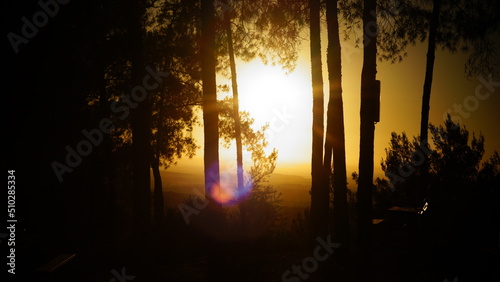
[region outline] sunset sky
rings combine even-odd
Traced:
[[[240,109],[249,111],[258,127],[269,122],[271,132],[268,136],[270,148],[274,147],[279,150],[278,164],[275,172],[310,177],[312,102],[309,45],[308,41],[303,41],[296,69],[288,75],[278,66],[267,66],[257,59],[248,63],[237,62],[238,80],[240,95]],[[461,53],[453,54],[437,49],[431,99],[430,123],[440,124],[449,109],[453,118],[460,117],[462,122],[470,132],[483,133],[485,137],[485,156],[489,157],[495,149],[500,149],[500,135],[498,122],[500,118],[500,85],[494,86],[490,96],[485,86],[479,86],[479,100],[475,95],[476,88],[483,83],[476,77],[466,79],[464,73],[465,55]],[[381,80],[381,115],[375,129],[375,176],[381,176],[380,160],[386,155],[384,149],[388,146],[391,131],[400,133],[404,131],[411,137],[419,133],[422,90],[423,86],[427,46],[425,42],[408,48],[408,56],[400,63],[379,62],[377,79]],[[346,152],[348,181],[352,182],[350,174],[358,170],[359,146],[359,128],[360,82],[362,63],[362,49],[354,47],[353,43],[342,41],[342,65]],[[203,151],[201,147],[192,160],[185,159],[179,160],[178,165],[169,169],[174,171],[189,166],[202,166]],[[235,151],[234,147],[229,150],[220,149],[221,169],[234,166]],[[328,88],[326,62],[326,35],[323,31],[322,43],[325,98],[325,108],[327,103]],[[203,141],[202,129],[198,128],[194,131],[202,147]],[[219,76],[218,84],[226,83],[230,84],[228,79]],[[459,106],[464,110],[460,113],[453,109]],[[491,79],[495,82],[500,81],[498,76]]]

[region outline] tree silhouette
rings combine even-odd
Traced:
[[[361,266],[360,276],[363,281],[368,281],[369,277],[372,255],[371,252],[372,228],[372,203],[373,177],[374,133],[375,127],[374,123],[377,121],[374,117],[375,110],[380,92],[380,87],[379,83],[376,79],[377,67],[376,61],[377,51],[376,37],[377,33],[376,0],[363,0],[363,29],[365,33],[363,39],[363,65],[361,77],[361,98],[360,121],[360,142],[359,165],[359,173],[357,197],[358,201],[357,219],[358,223],[358,241],[360,246]],[[371,32],[371,37],[367,32]]]
[[[342,87],[342,73],[340,35],[338,13],[338,1],[327,1],[327,10],[328,40],[327,61],[329,77],[329,100],[327,118],[327,126],[326,130],[324,167],[329,176],[331,169],[332,152],[333,154],[333,167],[332,184],[334,197],[333,200],[333,227],[335,238],[342,244],[346,244],[349,236],[348,217],[346,167],[344,121],[343,110]]]
[[[495,45],[493,38],[498,29],[499,25],[497,14],[499,7],[496,1],[456,1],[437,0],[433,1],[401,1],[396,4],[389,2],[379,4],[385,13],[380,13],[381,21],[379,42],[380,58],[395,62],[397,58],[400,62],[406,54],[405,49],[409,44],[414,44],[418,41],[424,41],[427,37],[427,49],[425,74],[422,97],[420,129],[421,147],[425,146],[429,143],[428,132],[431,94],[436,50],[438,46],[451,52],[462,51],[469,52],[469,58],[465,65],[465,72],[468,77],[479,74],[483,75],[496,72],[495,68],[498,64],[498,58],[493,50]],[[423,174],[427,171],[428,160],[426,155],[423,164],[418,168]]]
[[[199,90],[188,87],[172,75],[166,80],[167,88],[154,97],[152,117],[153,118],[152,137],[152,153],[151,166],[154,178],[154,215],[155,227],[161,230],[164,223],[164,211],[163,188],[160,171],[160,167],[168,168],[170,165],[175,164],[175,159],[184,156],[192,157],[195,153],[197,146],[192,134],[193,127],[196,121],[193,110],[193,105],[199,105]]]
[[[491,70],[491,62],[485,63],[484,57],[487,57],[486,61],[494,61],[494,57],[489,48],[480,48],[479,46],[487,46],[492,45],[487,35],[498,28],[499,22],[481,19],[482,18],[490,18],[489,12],[495,13],[498,8],[497,2],[489,1],[485,4],[481,1],[474,1],[462,3],[458,3],[445,1],[443,6],[440,0],[434,0],[429,23],[428,49],[422,101],[422,106],[420,132],[420,140],[421,146],[427,146],[428,142],[429,115],[430,113],[430,100],[436,47],[437,43],[454,52],[461,43],[466,51],[471,42],[475,47],[466,65],[466,74],[481,73],[486,70]],[[461,29],[468,25],[472,25],[478,30],[483,30],[479,33],[472,33],[466,28],[465,34]],[[427,170],[427,157],[424,155],[424,163],[422,168],[424,174]],[[480,14],[474,14],[476,10],[481,10]],[[465,11],[461,6],[462,4],[467,6]],[[472,14],[466,11],[473,10]]]
[[[265,132],[268,128],[268,125],[263,126],[260,130],[254,130],[252,126],[254,121],[250,116],[248,112],[240,112],[241,120],[242,143],[243,148],[251,154],[252,165],[245,176],[244,190],[237,189],[235,195],[236,195],[235,202],[239,202],[238,204],[239,212],[231,215],[238,221],[236,234],[240,234],[238,238],[248,240],[254,240],[266,235],[270,235],[277,227],[281,205],[281,193],[278,193],[272,186],[268,184],[268,179],[275,169],[278,156],[278,152],[275,148],[267,155],[265,151],[268,144],[265,137]],[[223,145],[228,149],[235,138],[235,121],[233,117],[234,112],[232,98],[227,97],[223,100],[219,101],[219,111],[220,117],[219,122],[220,136],[223,141]]]
[[[267,155],[264,150],[268,146],[265,136],[265,130],[268,130],[266,125],[261,130],[257,131],[249,130],[244,134],[244,141],[251,153],[251,158],[253,163],[249,171],[249,176],[245,185],[252,188],[248,198],[240,203],[240,207],[241,219],[246,221],[242,223],[242,231],[252,236],[257,236],[268,235],[271,231],[275,230],[278,223],[281,204],[281,193],[278,193],[271,185],[267,184],[269,176],[274,172],[278,156],[278,152],[275,148]]]
[[[430,96],[431,90],[435,56],[436,44],[436,38],[437,30],[439,25],[439,21],[441,10],[441,0],[434,0],[433,3],[432,13],[430,17],[429,24],[429,30],[428,47],[426,59],[426,67],[422,99],[422,103],[421,124],[420,129],[421,145],[427,146],[428,140],[428,124],[430,105]]]
[[[217,53],[227,54],[227,58],[221,55],[218,61],[219,72],[226,75],[228,67],[233,97],[236,138],[236,152],[238,187],[242,190],[243,182],[243,163],[241,137],[241,129],[239,123],[239,106],[236,64],[235,60],[236,56],[246,61],[259,57],[267,64],[269,62],[281,64],[285,69],[292,70],[296,59],[298,41],[294,41],[301,26],[297,24],[284,25],[281,20],[286,13],[296,23],[293,7],[287,7],[284,12],[280,9],[280,4],[267,1],[229,1],[225,0],[216,5],[220,28],[224,32],[217,39]],[[275,42],[289,42],[288,47]],[[273,32],[277,30],[282,30],[278,33]],[[261,49],[260,46],[267,46]]]
[[[197,7],[185,2],[163,2],[157,13],[151,13],[147,22],[148,28],[146,44],[148,60],[156,63],[159,68],[168,72],[163,85],[151,93],[152,111],[151,167],[154,179],[153,205],[155,227],[160,231],[164,226],[164,210],[163,187],[160,171],[160,166],[167,168],[184,155],[192,157],[197,147],[194,139],[191,135],[194,126],[197,122],[194,112],[194,107],[201,106],[201,92],[198,86],[200,61],[195,59],[199,52],[199,45],[192,43],[199,41],[199,36],[193,30],[199,23]]]
[[[243,129],[240,121],[236,63],[235,58],[238,57],[246,61],[259,57],[266,63],[280,64],[284,69],[293,70],[296,59],[298,40],[298,32],[301,26],[297,10],[297,4],[289,5],[284,11],[279,3],[264,1],[221,1],[217,11],[219,17],[218,27],[223,31],[216,41],[217,53],[228,55],[218,57],[218,71],[226,76],[229,68],[233,96],[232,103],[235,135],[238,190],[243,191],[245,183],[244,179],[242,133]],[[247,222],[245,216],[250,213],[244,211],[246,205],[242,203],[239,207],[242,221]],[[289,18],[288,24],[284,23],[284,18]],[[264,46],[268,48],[259,47]]]
[[[245,193],[249,190],[251,195],[254,189],[269,189],[264,184],[269,175],[273,172],[276,165],[277,153],[276,148],[267,156],[264,151],[267,146],[267,142],[264,134],[268,127],[268,125],[263,126],[260,130],[256,131],[252,128],[254,119],[250,117],[249,112],[239,112],[240,120],[239,124],[241,131],[242,146],[250,153],[253,164],[249,170],[247,179],[244,179],[243,187],[237,187],[236,193],[237,197],[240,202],[238,206],[240,211],[241,227],[243,231],[250,230],[249,221],[253,216],[251,212],[247,208],[251,206],[246,201]],[[237,134],[235,129],[236,121],[234,118],[234,105],[233,98],[226,98],[223,100],[219,101],[219,133],[225,147],[229,148],[232,140],[236,139]],[[256,194],[264,192],[259,190]]]
[[[134,232],[138,239],[144,239],[150,231],[151,220],[150,169],[150,162],[151,150],[150,145],[151,135],[151,104],[150,99],[146,94],[144,99],[141,103],[131,114],[132,150],[133,186],[133,196],[134,202],[133,206],[134,214],[133,218]],[[128,19],[127,32],[127,39],[130,44],[130,65],[131,63],[129,89],[135,89],[136,86],[142,85],[143,79],[146,74],[145,69],[146,63],[144,55],[145,27],[143,20],[146,10],[145,3],[131,0],[127,2],[125,10]]]
[[[328,195],[329,191],[325,177],[325,173],[323,165],[324,113],[324,104],[323,81],[321,57],[320,18],[320,0],[309,0],[310,18],[310,42],[311,64],[311,69],[313,96],[313,116],[311,174],[312,178],[311,191],[311,241],[314,242],[315,238],[319,236],[326,236],[328,232],[328,217],[329,199]]]
[[[207,197],[215,193],[220,182],[218,148],[219,141],[218,124],[217,95],[216,80],[216,65],[215,40],[215,14],[213,2],[209,0],[202,0],[201,11],[201,31],[202,39],[200,55],[201,55],[201,76],[203,84],[203,104],[204,138],[204,155],[205,177],[205,192]]]
[[[426,182],[430,184],[426,187],[429,218],[428,239],[434,242],[444,242],[459,244],[465,240],[474,245],[490,246],[495,245],[496,240],[493,235],[499,231],[497,207],[500,200],[498,190],[499,173],[500,169],[498,153],[495,151],[489,159],[484,160],[484,138],[481,134],[477,137],[473,134],[471,139],[469,131],[465,127],[453,122],[449,116],[443,125],[435,126],[431,124],[430,129],[432,139],[433,150],[429,157],[429,170],[426,176]],[[381,161],[382,168],[388,177],[389,181],[378,180],[379,187],[384,189],[391,197],[391,204],[396,205],[416,206],[418,202],[418,196],[419,187],[415,186],[423,175],[412,174],[406,181],[397,183],[389,190],[388,182],[399,175],[402,169],[407,170],[412,168],[409,164],[423,161],[422,154],[420,150],[420,140],[417,135],[411,142],[405,133],[400,134],[392,133],[391,137],[390,146],[386,151],[386,158]]]
[[[204,168],[205,190],[205,196],[209,203],[208,213],[206,219],[210,222],[205,224],[208,234],[215,234],[222,231],[223,224],[221,206],[213,200],[212,196],[220,192],[219,144],[218,112],[217,101],[216,69],[217,59],[215,50],[215,15],[214,4],[212,0],[201,0],[201,48],[200,52],[201,60],[201,77],[203,85],[203,100],[202,104],[203,110],[204,142]],[[209,247],[209,279],[217,280],[217,277],[221,275],[218,270],[222,258],[219,250],[221,245],[212,240]]]
[[[227,45],[230,63],[231,77],[231,81],[233,97],[233,109],[234,127],[235,133],[236,151],[237,173],[237,183],[239,191],[243,191],[244,181],[243,155],[242,152],[242,140],[241,125],[239,111],[239,98],[237,81],[236,66],[234,49],[233,44],[233,35],[232,31],[230,11],[226,11],[224,14],[224,23],[223,23],[227,38]],[[227,0],[223,3],[227,6]]]

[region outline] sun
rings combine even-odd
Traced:
[[[284,107],[292,108],[296,108],[303,95],[298,88],[302,87],[299,82],[293,80],[290,75],[286,75],[286,72],[279,67],[265,65],[259,62],[253,62],[244,66],[240,72],[238,79],[240,98],[240,109],[250,112],[255,119],[257,124],[261,125],[271,120],[275,111],[280,110]]]
[[[295,71],[288,74],[279,66],[266,65],[257,60],[249,63],[240,64],[238,75],[238,82],[240,110],[249,112],[251,117],[255,119],[254,125],[256,130],[266,124],[270,125],[265,136],[269,144],[268,149],[276,148],[279,152],[279,162],[302,162],[310,156],[311,123],[312,117],[312,100],[310,74],[305,74],[300,71]]]

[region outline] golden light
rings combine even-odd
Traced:
[[[266,137],[269,143],[268,152],[274,148],[279,150],[278,164],[284,162],[302,162],[310,157],[311,137],[312,104],[310,74],[295,71],[288,74],[279,66],[264,65],[261,61],[256,60],[249,63],[240,64],[238,76],[240,110],[249,112],[251,117],[255,119],[255,130],[268,123],[269,127]]]

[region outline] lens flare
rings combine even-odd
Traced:
[[[238,190],[238,184],[236,172],[236,169],[232,170],[227,170],[221,171],[220,178],[220,182],[212,186],[211,193],[211,198],[221,204],[237,204],[242,200],[246,198],[252,189],[252,184],[251,177],[245,173],[244,178],[244,185]]]

